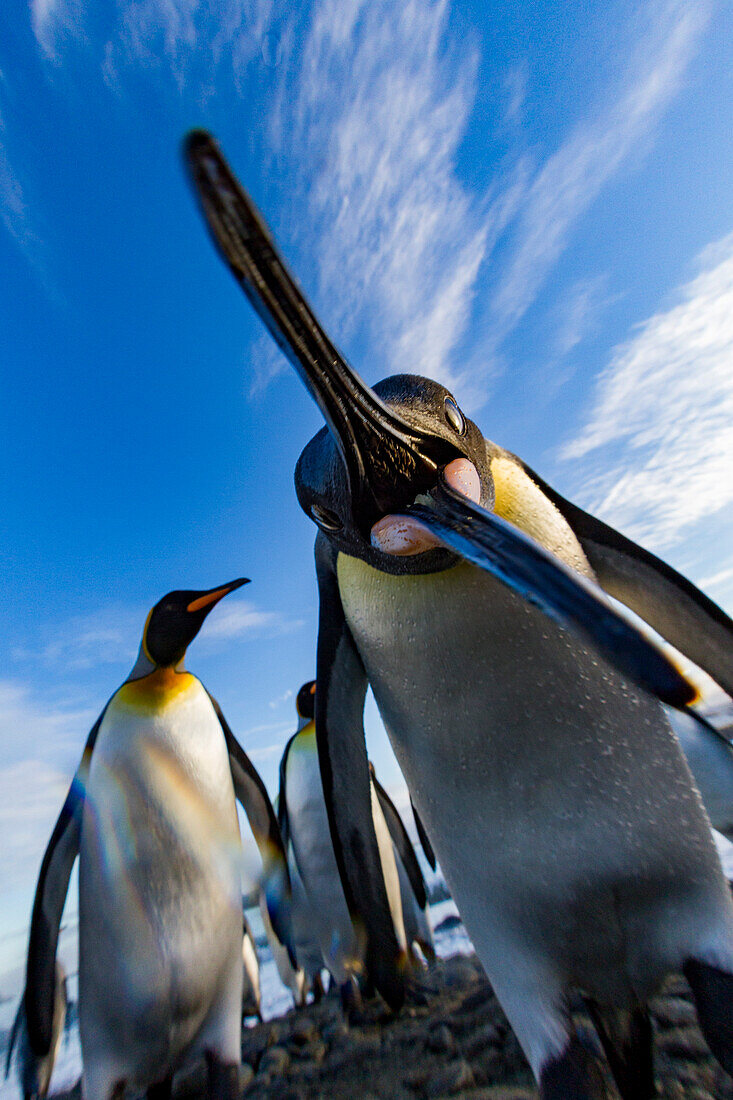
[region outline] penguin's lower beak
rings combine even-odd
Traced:
[[[216,604],[227,595],[246,584],[250,583],[248,578],[239,578],[233,581],[202,593],[187,605],[186,610],[190,613],[194,613],[203,611],[207,614],[211,611]]]
[[[686,706],[697,693],[657,645],[640,633],[627,617],[618,612],[598,587],[585,580],[517,529],[479,506],[465,455],[453,444],[406,422],[383,403],[357,375],[332,344],[282,260],[266,226],[208,133],[194,130],[185,144],[186,162],[212,238],[249,299],[318,404],[337,443],[347,471],[354,524],[385,553],[417,553],[441,544],[494,575],[562,624],[576,630],[623,673],[672,706]],[[399,546],[406,531],[409,538]]]
[[[185,157],[194,188],[214,242],[283,353],[290,360],[322,412],[335,439],[346,468],[355,524],[367,538],[374,523],[386,514],[409,505],[416,495],[435,487],[440,469],[462,452],[443,439],[404,421],[381,401],[335,348],[282,260],[264,222],[226,162],[212,137],[204,131],[193,131],[186,140]]]

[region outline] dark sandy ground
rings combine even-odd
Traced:
[[[243,1030],[242,1100],[440,1100],[451,1096],[468,1100],[531,1100],[537,1095],[529,1068],[476,958],[457,956],[437,962],[425,977],[427,1005],[406,1008],[395,1018],[376,1003],[366,1006],[363,1025],[345,1027],[338,1000],[328,997],[321,1004],[290,1011],[286,1016]],[[688,987],[683,979],[674,977],[652,1003],[658,1095],[666,1100],[733,1100],[733,1083],[712,1059],[698,1029]],[[175,1079],[174,1100],[204,1100],[204,1066],[199,1066]],[[588,1018],[579,1010],[575,1020],[582,1037],[599,1049]],[[619,1096],[608,1079],[608,1100]],[[64,1100],[77,1100],[78,1085]]]

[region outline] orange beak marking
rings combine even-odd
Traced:
[[[207,594],[192,601],[187,607],[187,611],[192,613],[209,606],[215,603],[222,598],[232,590],[232,586],[228,585]]]

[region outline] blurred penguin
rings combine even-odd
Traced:
[[[326,967],[341,990],[342,1002],[349,1013],[359,1004],[357,982],[364,976],[360,930],[352,924],[332,843],[320,772],[314,718],[315,684],[312,680],[301,687],[296,700],[298,729],[286,746],[281,762],[278,818],[284,841],[292,846],[294,860],[310,905],[312,920],[311,934],[319,942]],[[402,963],[406,956],[406,942],[398,873],[390,835],[376,792],[372,786],[372,811],[382,867],[395,933],[403,951]]]
[[[250,926],[245,916],[243,916],[243,932],[242,951],[243,973],[242,1008],[242,1018],[256,1016],[262,1023],[259,962],[254,937]],[[283,948],[286,954],[288,949]]]
[[[65,1023],[68,1003],[65,972],[61,963],[56,961],[51,1044],[48,1054],[38,1058],[32,1051],[28,1035],[25,1012],[25,995],[21,998],[11,1031],[6,1058],[5,1077],[8,1078],[14,1048],[18,1045],[15,1059],[17,1075],[24,1100],[42,1100],[47,1094]]]

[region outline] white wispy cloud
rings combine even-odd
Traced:
[[[277,709],[284,703],[293,697],[293,689],[287,689],[283,694],[272,700],[268,704],[269,708],[273,709]]]
[[[726,589],[733,584],[733,567],[728,567],[717,571],[713,574],[707,575],[701,578],[699,582],[701,587],[705,589]]]
[[[117,19],[104,49],[103,74],[111,87],[120,86],[122,73],[130,64],[151,69],[165,69],[172,77],[180,90],[186,87],[205,99],[216,94],[217,81],[225,76],[233,79],[235,87],[240,89],[245,70],[252,61],[267,65],[273,63],[273,49],[269,33],[274,11],[274,0],[133,0],[120,0]]]
[[[636,159],[643,145],[678,89],[701,35],[710,18],[711,4],[705,1],[675,0],[648,5],[649,28],[640,37],[616,94],[594,116],[581,123],[539,169],[527,191],[514,232],[514,240],[509,259],[492,300],[497,340],[514,328],[535,299],[548,274],[567,245],[571,230],[608,182],[633,153]]]
[[[0,770],[0,827],[3,843],[0,847],[0,881],[5,889],[24,889],[30,899],[45,848],[69,787],[71,775],[36,758],[21,761]]]
[[[93,709],[44,701],[23,683],[0,679],[0,874],[3,902],[3,930],[24,928],[28,919],[40,863],[54,824],[65,797],[89,730],[98,713]],[[0,944],[0,969],[20,963],[25,945],[25,936],[2,937]]]
[[[522,120],[522,113],[526,99],[529,76],[529,69],[526,61],[522,61],[510,69],[504,79],[504,91],[506,100],[504,108],[504,123],[512,126],[520,124]]]
[[[601,315],[612,299],[607,290],[607,279],[602,275],[579,280],[567,293],[559,304],[556,311],[557,323],[554,341],[556,354],[562,358],[570,354],[580,343],[597,330]]]
[[[700,274],[678,291],[676,305],[647,319],[627,343],[615,349],[608,367],[599,376],[592,408],[578,435],[564,445],[560,456],[567,460],[598,456],[580,492],[587,505],[634,537],[659,549],[679,541],[692,525],[730,505],[733,497],[733,232],[706,251],[699,259]]]
[[[263,334],[251,344],[247,358],[247,369],[246,376],[251,380],[249,386],[249,397],[254,398],[262,394],[276,377],[288,373],[291,369],[287,359],[272,339],[269,334]]]
[[[44,624],[40,638],[35,640],[31,646],[18,646],[11,652],[14,659],[37,661],[49,667],[62,667],[70,671],[80,671],[106,664],[132,663],[136,655],[147,609],[126,607],[114,604],[85,615],[74,616],[65,621],[54,624]]]
[[[244,90],[243,75],[251,62],[272,73],[276,92],[268,131],[278,163],[300,182],[290,193],[291,210],[283,217],[302,254],[314,257],[314,272],[306,274],[329,327],[342,342],[365,335],[376,375],[405,370],[423,372],[452,386],[469,409],[482,405],[501,361],[501,343],[523,317],[568,244],[575,224],[623,165],[636,162],[679,87],[710,15],[712,0],[657,0],[644,8],[645,29],[635,34],[623,27],[629,59],[617,83],[545,160],[531,165],[520,133],[529,71],[524,60],[506,73],[504,115],[516,138],[504,165],[476,192],[462,184],[457,157],[475,99],[478,54],[476,43],[451,31],[449,0],[319,0],[284,17],[269,0],[119,0],[102,52],[105,80],[120,87],[129,68],[164,71],[180,88],[203,101],[228,94]],[[81,25],[85,0],[32,0],[31,16],[39,41],[50,51],[54,26]],[[254,345],[251,396],[257,396],[286,366],[264,338]],[[492,291],[477,302],[480,271],[500,238],[502,242]],[[487,311],[479,336],[471,336],[470,321],[478,310]],[[581,338],[568,330],[565,344]],[[358,365],[370,375],[370,361]]]
[[[30,0],[29,9],[32,28],[37,41],[46,57],[54,60],[57,56],[58,39],[69,27],[72,21],[72,15],[69,7],[68,0]]]
[[[205,630],[201,633],[200,643],[217,642],[245,636],[266,634],[270,636],[289,632],[302,626],[302,620],[290,619],[280,613],[261,610],[248,601],[241,600],[228,605],[222,604],[206,623]]]
[[[307,37],[297,56],[297,71],[288,70],[273,128],[279,155],[291,156],[300,167],[300,188],[294,201],[308,206],[308,239],[299,243],[316,259],[320,301],[333,329],[343,340],[365,330],[377,355],[379,375],[402,370],[419,371],[454,385],[458,373],[450,359],[467,326],[478,271],[486,253],[496,213],[489,215],[475,203],[458,178],[455,159],[475,96],[477,54],[470,45],[457,48],[448,35],[448,3],[419,0],[342,3],[338,0],[320,0],[314,6]]]
[[[470,193],[459,181],[457,154],[474,101],[477,55],[471,43],[451,41],[448,2],[370,3],[320,0],[314,6],[307,38],[282,88],[273,130],[280,155],[290,151],[300,165],[304,183],[296,200],[309,206],[307,250],[316,258],[320,301],[330,324],[343,340],[366,330],[381,373],[403,370],[423,372],[457,389],[469,408],[484,403],[504,338],[518,325],[568,244],[574,226],[610,180],[631,160],[635,165],[681,83],[711,13],[709,1],[662,0],[645,8],[645,28],[637,32],[619,81],[548,158],[534,167],[516,152],[514,166],[488,182],[483,194]],[[480,269],[501,237],[502,247],[480,349],[462,346],[474,308]],[[599,287],[590,287],[560,336],[565,355],[592,327]],[[506,121],[519,125],[529,76],[525,62],[506,73]]]
[[[56,760],[75,754],[75,746],[82,747],[88,731],[98,712],[87,706],[79,705],[50,704],[37,699],[27,685],[15,679],[0,680],[0,766],[4,766],[34,754],[36,746],[42,746]]]
[[[119,664],[126,671],[135,660],[148,609],[141,605],[137,607],[110,605],[88,614],[77,616],[55,624],[44,624],[40,638],[12,650],[11,655],[16,661],[31,661],[55,669],[62,668],[70,672],[77,672],[108,664]],[[273,636],[296,630],[302,625],[302,620],[291,619],[280,613],[261,609],[254,603],[241,599],[221,603],[209,617],[196,640],[196,648],[220,647],[221,643],[235,638]]]
[[[8,149],[10,142],[6,120],[6,111],[4,101],[6,94],[6,75],[0,70],[0,218],[6,230],[28,257],[33,260],[39,244],[38,237],[32,225],[27,202],[18,172],[14,167]]]

